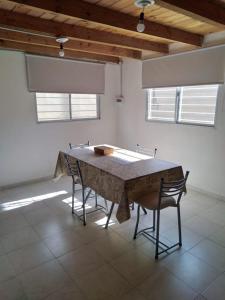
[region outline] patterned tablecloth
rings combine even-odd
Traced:
[[[173,163],[157,159],[150,158],[150,157],[136,152],[114,147],[114,154],[107,156],[103,156],[95,154],[93,145],[92,147],[82,148],[69,150],[65,152],[70,155],[71,159],[79,160],[81,168],[84,184],[94,190],[98,194],[108,200],[119,204],[116,216],[120,223],[130,219],[130,211],[129,204],[136,201],[139,196],[152,191],[158,191],[160,187],[160,179],[163,178],[167,181],[172,181],[181,179],[184,177],[182,167]],[[63,175],[67,175],[67,171],[65,166],[63,152],[59,152],[54,178],[58,178]]]

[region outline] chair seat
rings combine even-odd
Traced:
[[[138,198],[139,199],[134,202],[136,202],[141,205],[141,206],[150,210],[154,210],[158,208],[159,198],[159,192],[150,192],[152,193],[145,194]],[[160,209],[163,209],[167,207],[175,207],[176,205],[176,200],[172,197],[161,197],[161,204]]]
[[[79,177],[78,176],[74,176],[75,184],[81,184],[81,181]]]
[[[74,183],[77,184],[81,184],[81,181],[79,176],[72,174],[70,173],[72,172],[68,173],[68,176],[70,176],[74,178]]]

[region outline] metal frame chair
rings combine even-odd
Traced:
[[[139,144],[137,144],[136,147],[136,152],[143,154],[145,154],[152,157],[153,158],[155,158],[158,150],[157,148],[153,149],[155,150],[147,148],[142,146]]]
[[[87,143],[81,144],[75,144],[69,143],[69,147],[70,149],[83,148],[91,146],[90,145],[90,141],[87,141]]]
[[[86,212],[85,206],[88,199],[92,197],[92,189],[86,186],[85,185],[83,179],[79,161],[77,160],[71,159],[71,158],[68,154],[64,153],[64,157],[66,166],[68,173],[68,175],[72,177],[72,213],[76,215],[79,219],[83,221],[83,225],[85,226],[86,224],[86,214],[94,213],[95,212],[101,210],[105,210],[106,214],[108,213],[108,209],[106,200],[104,199],[105,203],[105,207],[99,204],[98,204],[96,191],[95,193],[94,191],[95,203],[95,210],[91,210],[90,212]],[[76,214],[74,208],[75,188],[76,184],[80,184],[82,188],[82,205],[81,207],[83,211],[82,215]],[[86,194],[87,189],[89,189],[87,193]]]
[[[80,144],[75,144],[69,143],[69,149],[76,149],[88,147],[90,146],[90,142],[89,139],[86,143]],[[72,188],[73,194],[74,196],[76,189],[76,184],[81,185],[80,179],[77,173],[76,176],[75,174],[73,178],[72,176]],[[72,213],[74,213],[74,197],[73,195],[72,207]],[[83,189],[79,189],[76,191],[80,191]],[[68,172],[69,174],[69,169]]]
[[[181,247],[182,245],[181,219],[180,212],[180,201],[182,196],[185,191],[186,187],[186,182],[189,174],[188,170],[185,175],[184,179],[176,181],[165,182],[163,178],[161,180],[160,187],[160,191],[147,195],[141,197],[137,202],[138,204],[137,219],[133,238],[136,239],[138,235],[143,235],[151,241],[155,242],[156,246],[155,251],[155,259],[158,259],[159,255],[178,246]],[[169,246],[159,240],[160,222],[160,211],[167,207],[177,207],[178,226],[179,242]],[[140,206],[153,211],[153,226],[138,231],[138,228],[140,216]],[[156,228],[156,237],[149,233],[155,231]],[[156,221],[156,212],[157,214],[157,224]],[[161,248],[161,251],[158,250]]]
[[[147,155],[153,157],[151,158],[155,158],[157,153],[157,150],[159,149],[155,148],[154,150],[143,147],[139,144],[137,144],[136,147],[136,152],[139,153]],[[130,206],[131,209],[134,210],[135,205],[133,202]],[[147,214],[147,211],[143,208],[142,208],[145,214]]]

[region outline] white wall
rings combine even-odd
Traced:
[[[53,175],[56,160],[59,149],[65,149],[69,141],[80,143],[90,140],[94,144],[106,143],[119,145],[133,150],[138,142],[148,147],[159,147],[158,156],[163,159],[181,163],[185,169],[191,170],[189,184],[203,190],[215,193],[225,197],[225,184],[224,180],[225,168],[225,121],[224,86],[220,90],[216,128],[148,122],[145,121],[145,92],[141,87],[141,62],[128,59],[124,61],[123,70],[123,93],[126,100],[121,104],[115,103],[114,98],[120,94],[119,87],[119,66],[113,65],[106,65],[106,93],[101,98],[101,120],[91,121],[78,121],[46,124],[36,124],[34,95],[27,91],[24,54],[18,52],[0,51],[0,187],[21,182]]]
[[[105,95],[101,97],[101,119],[92,121],[79,121],[37,124],[36,119],[34,94],[27,92],[27,86],[25,68],[25,59],[22,53],[10,51],[0,51],[0,155],[0,187],[43,177],[50,176],[54,173],[54,169],[58,152],[61,149],[65,149],[70,141],[76,143],[81,143],[89,140],[94,144],[103,143],[116,144],[116,106],[114,101],[115,96],[119,94],[119,66],[106,64],[106,84]]]
[[[146,94],[142,88],[141,77],[141,62],[130,60],[125,60],[123,67],[123,80],[124,84],[123,88],[125,100],[120,107],[120,130],[119,145],[128,148],[135,148],[137,142],[147,147],[153,147],[157,146],[159,158],[183,164],[184,170],[190,170],[189,184],[203,190],[220,195],[225,196],[225,123],[224,86],[220,87],[217,119],[215,128],[196,126],[161,123],[145,122],[145,116]]]

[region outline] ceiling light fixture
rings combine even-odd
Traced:
[[[155,1],[153,0],[136,0],[135,3],[136,6],[140,8],[142,8],[142,12],[141,12],[139,17],[139,21],[137,25],[137,31],[141,33],[144,32],[145,28],[144,19],[144,11],[145,7],[149,6],[150,5],[154,5],[155,3]]]
[[[59,55],[60,57],[64,57],[64,43],[68,41],[69,39],[66,37],[61,36],[57,38],[56,39],[56,43],[57,41],[60,45]]]

